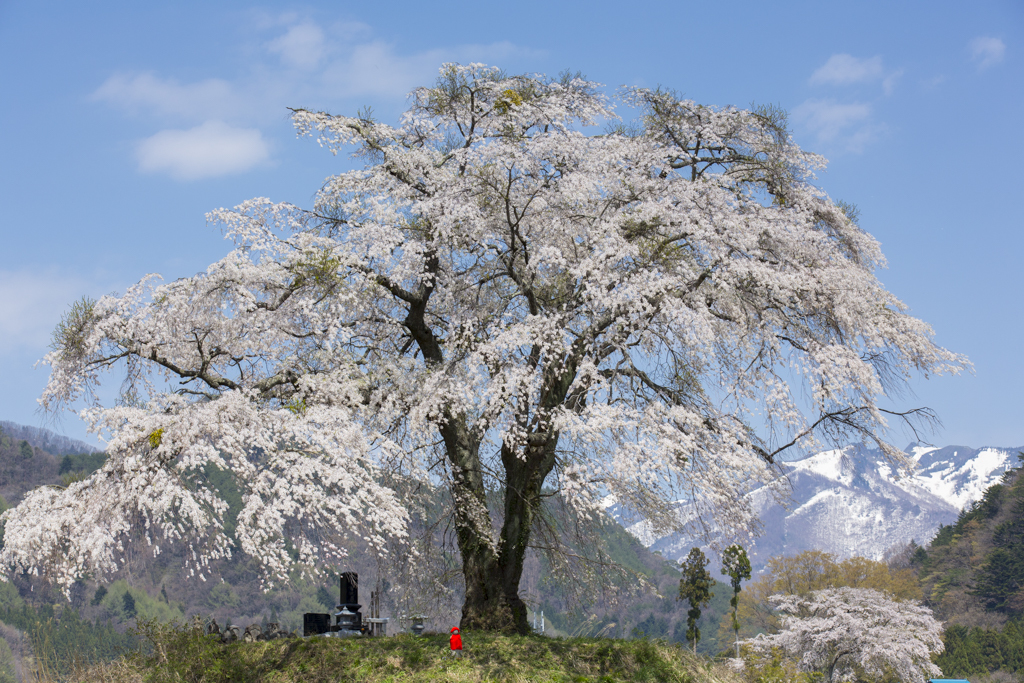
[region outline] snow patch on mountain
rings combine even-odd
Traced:
[[[843,462],[845,458],[843,450],[832,450],[819,453],[803,460],[793,462],[789,465],[796,470],[800,470],[810,472],[845,485],[852,484],[852,476],[848,473],[844,474]]]
[[[905,452],[918,468],[911,474],[896,468],[879,451],[859,445],[825,451],[783,465],[785,483],[790,499],[780,503],[766,487],[752,490],[746,498],[764,525],[760,536],[749,539],[717,539],[724,545],[735,540],[746,545],[754,569],[762,568],[770,556],[819,549],[843,558],[857,555],[880,560],[889,547],[913,540],[923,544],[930,540],[940,525],[953,523],[962,509],[980,499],[988,487],[998,482],[1003,473],[1017,464],[1017,449],[986,447],[977,450],[960,446],[936,447],[911,444]],[[660,536],[650,525],[610,496],[603,501],[606,511],[647,547],[671,559],[681,560],[693,546],[701,546],[715,562],[718,554],[709,550],[707,541],[681,532]],[[681,521],[688,521],[693,510],[683,501],[676,508]]]
[[[947,459],[933,461],[918,474],[917,478],[923,486],[948,502],[959,510],[971,503],[980,499],[986,489],[995,483],[1010,464],[1011,454],[1007,449],[984,448],[975,452],[968,460],[960,457],[961,450],[968,451],[957,447]]]

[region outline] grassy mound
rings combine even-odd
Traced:
[[[471,683],[493,681],[552,683],[684,682],[689,683],[738,683],[739,678],[723,666],[712,664],[678,646],[655,641],[576,638],[564,640],[534,636],[519,637],[467,632],[463,657],[455,660],[449,653],[447,635],[338,639],[314,638],[224,645],[188,631],[178,631],[154,642],[154,654],[83,671],[75,679],[87,682],[140,681],[160,683],[164,681],[310,683],[321,681],[363,683],[448,681]]]

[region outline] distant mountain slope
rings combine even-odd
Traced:
[[[25,440],[31,445],[55,455],[92,453],[101,450],[97,447],[56,433],[48,429],[22,425],[7,421],[0,421],[0,429],[15,440]]]
[[[790,492],[789,505],[779,505],[761,488],[750,493],[750,500],[764,525],[764,533],[750,544],[749,556],[756,572],[774,555],[791,555],[809,549],[824,550],[842,558],[856,555],[880,560],[887,549],[914,540],[923,543],[931,539],[941,525],[954,522],[962,508],[976,501],[1016,463],[1016,449],[986,447],[977,449],[955,446],[937,448],[912,445],[906,451],[919,467],[912,476],[896,477],[892,467],[878,451],[858,445],[823,452],[783,465]],[[607,511],[653,551],[659,551],[665,558],[682,559],[693,545],[703,545],[702,541],[680,534],[655,537],[647,524],[612,502]],[[678,512],[686,517],[688,505],[681,504]]]
[[[905,555],[917,571],[926,604],[946,626],[943,638],[945,650],[936,660],[946,678],[997,681],[1021,680],[1024,675],[1024,466],[1024,455],[1015,469],[1010,470],[960,513],[954,524],[942,526],[927,547],[909,548]]]
[[[985,491],[980,499],[961,512],[953,524],[942,526],[926,548],[916,552],[914,558],[927,602],[943,620],[966,626],[998,626],[1008,618],[1024,618],[1024,471],[1019,466],[1023,461],[1017,461],[1018,468],[1010,471]]]

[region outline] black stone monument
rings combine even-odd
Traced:
[[[303,636],[317,635],[331,631],[331,615],[326,613],[305,613],[303,617]]]
[[[347,630],[362,631],[362,621],[361,606],[358,601],[358,574],[354,572],[342,572],[340,579],[339,602],[336,615],[337,621],[332,630],[339,630],[342,625],[340,614],[344,609],[352,613],[353,617],[345,616],[348,623],[344,625]]]

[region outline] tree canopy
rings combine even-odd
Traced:
[[[932,656],[943,652],[941,623],[933,618],[930,610],[912,602],[899,602],[873,589],[845,587],[815,591],[806,597],[778,595],[773,597],[774,604],[783,616],[783,628],[778,634],[762,634],[745,644],[765,655],[775,648],[779,648],[800,659],[801,669],[822,672],[825,682],[849,680],[856,674],[878,677],[890,674],[904,683],[913,683],[943,675],[941,671],[932,661]]]
[[[654,528],[738,537],[757,523],[743,493],[774,478],[773,463],[786,448],[825,440],[874,439],[901,466],[906,457],[884,441],[887,419],[928,414],[913,410],[891,414],[879,406],[888,391],[916,373],[958,372],[965,360],[933,344],[931,330],[880,284],[874,272],[885,263],[877,242],[857,225],[855,211],[812,184],[825,160],[793,144],[781,110],[702,106],[663,89],[626,88],[611,96],[580,76],[515,76],[477,64],[444,66],[436,85],[413,91],[410,108],[395,127],[372,118],[295,109],[294,125],[334,153],[350,147],[366,166],[328,178],[309,209],[260,198],[211,213],[235,248],[204,272],[165,283],[149,275],[122,295],[76,303],[54,333],[50,380],[40,401],[48,411],[88,399],[82,416],[108,439],[108,461],[84,481],[34,491],[7,517],[7,537],[0,561],[15,569],[44,570],[66,586],[78,575],[115,568],[120,537],[132,529],[190,544],[195,570],[238,547],[258,560],[269,583],[283,578],[296,563],[308,568],[344,556],[330,529],[357,527],[376,548],[406,533],[407,513],[388,477],[419,479],[448,487],[467,592],[462,625],[526,631],[526,610],[517,593],[523,558],[540,518],[542,496],[556,495],[582,517],[598,515],[608,494],[645,517]],[[212,465],[236,476],[244,502],[232,540],[222,531],[226,504],[198,473]],[[106,406],[92,390],[109,370],[121,374],[121,396]],[[642,112],[637,121],[616,123],[616,104]],[[487,491],[501,491],[500,510],[488,510]],[[681,520],[673,504],[690,500],[693,514]]]
[[[916,601],[924,597],[915,572],[912,568],[892,569],[884,563],[861,557],[852,557],[841,560],[824,551],[808,550],[793,556],[777,556],[769,558],[764,573],[751,583],[739,597],[738,616],[751,635],[762,630],[775,633],[780,627],[779,615],[773,603],[774,596],[781,595],[807,597],[817,590],[846,587],[870,589],[884,593],[899,601]]]

